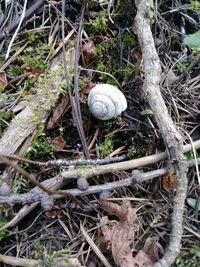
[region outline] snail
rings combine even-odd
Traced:
[[[108,120],[113,118],[121,114],[127,107],[127,101],[123,93],[116,87],[112,85],[108,84],[98,84],[92,88],[88,96],[88,104],[90,111],[93,115],[95,117],[98,119],[103,120]]]

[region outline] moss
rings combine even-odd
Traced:
[[[188,250],[190,251],[182,251],[180,256],[177,259],[175,263],[175,264],[172,265],[172,267],[195,267],[199,266],[200,260],[200,250],[199,246],[195,247],[192,248]]]
[[[104,156],[108,156],[113,150],[113,145],[114,147],[113,141],[111,136],[107,136],[104,141],[105,142],[102,142],[99,146],[99,148],[101,152]]]
[[[14,123],[18,129],[18,133],[14,136],[12,135],[10,139],[4,140],[4,144],[10,144],[18,140],[19,138],[24,136],[27,131],[27,127],[30,127],[30,131],[32,130],[34,131],[38,129],[43,129],[46,118],[48,114],[51,110],[56,104],[60,95],[65,93],[67,89],[66,86],[66,82],[64,79],[64,68],[62,63],[60,65],[51,69],[47,71],[38,78],[38,81],[34,89],[35,95],[31,96],[28,96],[25,102],[26,106],[30,108],[30,113],[23,116],[20,114],[15,117],[13,121],[13,125]],[[66,58],[70,65],[70,61],[74,54],[74,48],[71,48],[67,53]],[[69,70],[70,74],[70,81],[72,78],[73,73],[71,67]]]

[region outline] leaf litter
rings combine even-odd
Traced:
[[[106,246],[106,250],[111,250],[114,261],[121,267],[151,267],[159,258],[163,253],[163,249],[158,240],[158,237],[151,237],[146,240],[144,247],[138,250],[135,248],[138,244],[138,234],[140,229],[139,222],[136,212],[136,209],[132,208],[130,201],[124,199],[121,206],[115,203],[107,201],[100,201],[103,209],[107,212],[116,216],[119,219],[115,221],[109,219],[108,216],[104,216],[100,219],[101,227],[101,231],[103,236],[102,241]]]

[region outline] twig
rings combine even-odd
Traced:
[[[29,43],[30,42],[26,42],[23,46],[18,49],[12,56],[13,57],[11,57],[0,67],[0,71],[4,71],[10,64],[12,62],[18,57],[21,52],[24,52],[22,51],[26,48]]]
[[[163,139],[167,148],[170,166],[171,169],[175,169],[177,180],[177,185],[176,194],[174,198],[174,203],[172,219],[172,231],[169,245],[164,255],[155,265],[157,267],[166,267],[171,266],[180,251],[180,246],[183,230],[182,224],[183,222],[183,212],[187,189],[187,173],[188,165],[183,154],[183,141],[181,135],[176,129],[170,116],[169,116],[167,108],[161,94],[159,86],[161,79],[161,69],[158,55],[156,51],[150,25],[151,20],[154,15],[153,11],[154,9],[153,0],[142,0],[138,1],[136,0],[137,14],[135,18],[135,25],[139,42],[141,47],[144,65],[145,76],[145,80],[143,88],[144,93],[154,114],[155,118],[160,130]]]
[[[121,180],[103,184],[100,185],[90,186],[87,190],[83,191],[76,189],[60,190],[59,192],[69,193],[69,194],[74,196],[74,197],[87,195],[99,193],[106,190],[110,191],[111,190],[115,190],[121,188],[127,187],[133,184],[140,183],[151,180],[158,177],[165,175],[169,173],[169,169],[167,168],[162,168],[160,169],[144,173],[140,172],[129,177]],[[6,203],[10,204],[21,203],[27,203],[27,204],[40,201],[43,197],[45,193],[43,191],[37,190],[36,189],[32,189],[29,193],[21,194],[13,194],[9,196],[0,196],[0,204]],[[192,161],[188,161],[188,167],[192,167],[195,166],[196,162],[195,160],[190,160]],[[57,194],[53,195],[54,199],[58,199],[62,197],[61,195],[55,195]],[[200,164],[200,158],[197,159],[198,164]]]
[[[101,166],[90,166],[86,168],[77,168],[73,170],[62,171],[62,175],[64,179],[79,178],[77,177],[83,176],[86,178],[88,178],[95,175],[100,175],[111,172],[115,172],[125,170],[134,169],[140,167],[145,166],[159,162],[164,160],[167,159],[167,152],[162,152],[156,154],[136,159],[125,161],[122,162],[109,164]],[[34,161],[15,155],[6,155],[4,154],[3,156],[14,160],[18,160],[32,164],[43,166],[48,165],[48,162],[44,162]],[[194,144],[188,144],[184,146],[183,147],[183,152],[186,153],[192,150],[193,150],[193,145],[196,150],[200,149],[200,140],[198,140],[192,143]]]
[[[80,228],[81,232],[84,237],[88,243],[92,248],[96,255],[102,262],[106,267],[112,267],[111,265],[105,257],[100,250],[96,245],[92,239],[90,237],[84,228],[82,224],[81,223]]]
[[[0,228],[0,231],[3,231],[10,227],[12,227],[19,223],[22,219],[26,216],[41,203],[39,202],[34,202],[34,203],[27,205],[23,206],[13,218],[6,224]],[[41,183],[48,188],[49,188],[55,191],[61,188],[61,184],[62,177],[61,179],[60,175],[56,175],[58,176],[49,179],[42,182]],[[37,192],[41,190],[40,189],[36,187],[33,189],[32,190]]]
[[[30,259],[19,258],[10,256],[2,255],[0,253],[0,262],[6,264],[8,264],[12,266],[16,266],[31,267],[37,267],[39,263],[39,261],[38,260]]]
[[[86,141],[83,125],[82,117],[81,113],[79,96],[78,81],[79,78],[78,71],[79,54],[80,40],[82,30],[83,22],[83,18],[85,7],[83,7],[81,12],[80,21],[77,37],[76,44],[75,54],[74,73],[74,92],[75,96],[72,96],[70,99],[72,108],[72,112],[73,118],[79,134],[82,144],[85,156],[88,160],[90,157],[90,156]]]
[[[3,255],[0,254],[0,262],[6,264],[10,265],[8,266],[34,267],[45,266],[45,260],[37,260],[25,258],[15,257]],[[77,259],[70,258],[66,256],[66,257],[55,258],[55,257],[51,259],[51,263],[52,263],[54,267],[63,267],[61,266],[70,267],[75,267],[80,266],[80,264]],[[50,259],[47,259],[47,265],[49,261],[48,260]],[[40,265],[42,261],[44,264]]]
[[[0,33],[0,42],[6,38],[10,33],[16,29],[20,21],[21,17],[18,18],[12,22],[12,24],[7,27],[2,31]],[[35,2],[25,13],[24,21],[25,21],[37,11],[46,1],[47,0],[39,0]]]
[[[28,0],[25,0],[24,3],[22,12],[19,23],[13,36],[12,37],[12,38],[9,44],[7,52],[5,58],[7,59],[9,56],[11,48],[16,37],[20,28],[22,23],[25,16],[25,13]]]
[[[74,198],[74,196],[69,195],[71,194],[60,192],[62,191],[55,191],[48,188],[41,183],[36,180],[34,176],[29,174],[28,172],[23,169],[18,165],[7,159],[7,158],[0,154],[0,161],[1,161],[8,166],[11,167],[18,172],[23,176],[33,183],[34,185],[38,187],[42,190],[49,195],[53,195],[56,194],[61,195],[67,198],[71,198],[72,199],[80,205],[79,201]]]
[[[122,156],[106,158],[104,159],[86,159],[68,160],[59,159],[57,160],[51,160],[46,163],[47,166],[55,166],[57,167],[68,166],[89,165],[99,165],[108,164],[114,162],[118,162],[123,160],[127,158],[127,155],[122,155]]]
[[[111,172],[115,172],[119,171],[126,170],[134,169],[140,167],[145,166],[159,162],[163,160],[166,160],[168,155],[167,152],[163,152],[149,156],[144,157],[137,159],[130,160],[117,163],[115,163],[99,166],[91,166],[83,168],[77,168],[73,170],[65,171],[61,172],[64,179],[75,178],[79,178],[77,177],[84,176],[86,179],[95,175],[100,175]],[[183,146],[183,152],[186,153],[192,150],[192,145],[190,144],[186,144],[188,145]],[[199,149],[200,147],[200,140],[193,142],[195,149]]]

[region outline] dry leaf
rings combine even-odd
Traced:
[[[62,135],[60,135],[56,137],[52,140],[52,142],[54,150],[58,151],[63,150],[66,144],[66,143]]]
[[[53,113],[49,120],[48,119],[47,127],[46,125],[47,130],[51,129],[64,115],[69,108],[69,98],[67,95],[63,97],[61,101],[57,106],[53,112]]]
[[[143,249],[146,254],[146,256],[147,254],[153,263],[154,263],[159,260],[160,256],[164,254],[164,250],[160,243],[159,242],[159,238],[156,236],[152,237],[148,237],[146,241]]]
[[[124,265],[120,267],[127,267],[125,266],[134,267],[153,267],[153,263],[148,255],[142,250],[141,249],[133,259],[132,264],[133,265],[128,264],[130,265]]]
[[[145,244],[144,249],[139,250],[135,257],[133,256],[132,249],[135,245],[137,236],[139,229],[138,218],[137,220],[136,210],[132,208],[129,201],[123,201],[123,203],[120,207],[118,204],[106,201],[100,201],[103,207],[108,213],[116,215],[120,221],[114,221],[110,222],[107,216],[102,217],[100,221],[102,225],[101,229],[103,236],[103,242],[107,244],[107,249],[111,250],[114,259],[117,265],[121,267],[153,267],[154,262],[159,259],[159,255],[163,253],[163,248],[159,243],[157,237],[152,237],[148,239]]]
[[[22,69],[24,74],[28,74],[28,77],[31,78],[37,78],[42,72],[42,70],[37,68],[35,68],[32,66],[28,64],[24,64],[21,66],[21,70]]]
[[[105,201],[101,201],[103,208],[108,212],[115,215],[119,218],[119,222],[117,221],[111,224],[103,225],[101,229],[104,237],[104,239],[107,243],[107,249],[111,249],[113,257],[116,263],[121,266],[132,267],[133,265],[127,264],[128,258],[131,254],[131,246],[137,234],[139,227],[135,209],[131,208],[130,202],[123,202],[122,207],[114,203]],[[109,223],[108,217],[103,217],[101,220],[101,224]],[[123,263],[126,262],[126,265]]]
[[[0,71],[0,90],[6,89],[5,88],[8,84],[6,72],[4,71]]]
[[[164,176],[162,181],[163,187],[165,191],[169,192],[176,188],[177,180],[175,175],[166,175],[168,176]]]
[[[97,50],[92,41],[87,42],[89,43],[84,44],[82,50],[84,58],[85,61],[87,62],[91,62],[97,55]]]
[[[101,200],[100,202],[104,210],[107,211],[107,212],[117,216],[118,217],[120,221],[122,221],[126,220],[126,216],[128,211],[126,207],[122,206],[119,206],[118,204],[111,202]]]
[[[164,86],[166,86],[174,84],[179,78],[180,77],[177,77],[173,71],[173,70],[170,69],[167,73],[166,76],[164,84]]]

